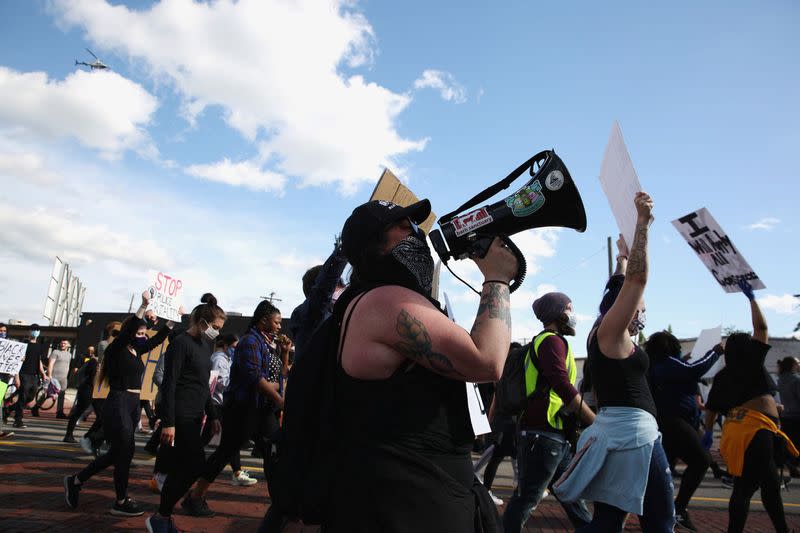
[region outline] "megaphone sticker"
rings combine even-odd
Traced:
[[[563,185],[565,180],[563,174],[558,170],[552,170],[548,175],[545,180],[545,185],[549,190],[554,191],[558,191]]]
[[[493,218],[486,208],[480,208],[461,216],[453,219],[452,222],[454,227],[455,233],[458,237],[473,231],[492,222]]]
[[[505,199],[505,203],[512,210],[512,214],[517,217],[525,217],[539,210],[545,204],[545,198],[542,192],[542,187],[540,181],[536,179],[533,183],[521,189],[511,196]]]

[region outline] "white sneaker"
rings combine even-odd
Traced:
[[[257,479],[251,478],[246,470],[243,469],[239,471],[232,473],[231,478],[231,482],[233,485],[244,486],[249,486],[253,485],[257,483]]]
[[[541,499],[543,500],[547,498],[550,494],[549,490],[547,489],[545,489],[542,494],[542,495]]]
[[[490,491],[488,491],[491,498],[495,505],[503,505],[503,503],[504,503],[502,499],[496,496]]]

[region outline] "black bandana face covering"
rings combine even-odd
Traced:
[[[408,270],[408,271],[415,280],[420,289],[427,295],[431,295],[434,267],[433,259],[426,241],[414,235],[410,235],[404,239],[392,250],[390,255]]]

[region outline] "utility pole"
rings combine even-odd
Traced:
[[[609,278],[613,275],[612,257],[612,239],[609,235],[607,238],[607,247],[608,269],[608,276]]]
[[[266,300],[267,300],[271,303],[277,302],[281,302],[283,300],[279,298],[274,297],[276,293],[273,291],[269,293],[269,296],[262,296],[259,298]]]

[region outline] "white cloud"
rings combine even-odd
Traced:
[[[374,181],[384,166],[395,167],[395,157],[424,148],[426,140],[408,140],[397,132],[395,122],[412,98],[343,71],[370,63],[375,53],[373,31],[368,21],[345,0],[299,0],[294,2],[255,0],[214,2],[162,1],[140,11],[102,1],[57,0],[53,4],[59,20],[67,26],[80,26],[99,50],[111,50],[141,60],[154,79],[171,81],[183,101],[183,110],[189,120],[194,120],[210,106],[222,106],[226,123],[257,145],[269,171],[301,179],[301,185],[339,184],[343,191],[352,193],[359,184]]]
[[[98,150],[106,157],[118,157],[121,152],[130,149],[138,150],[147,155],[152,155],[155,151],[144,128],[148,125],[157,107],[157,100],[141,86],[113,72],[73,72],[63,80],[50,80],[45,72],[20,72],[0,66],[0,125],[14,136],[40,140],[74,138],[87,147]]]
[[[755,223],[748,225],[748,229],[755,230],[771,230],[780,223],[779,219],[772,217],[766,217],[761,219]]]
[[[212,181],[235,186],[242,186],[259,191],[271,191],[282,193],[286,180],[285,176],[274,172],[261,170],[258,164],[252,161],[244,161],[235,163],[226,158],[221,161],[212,164],[198,165],[192,165],[184,169],[185,174],[206,179]]]
[[[43,185],[52,185],[60,180],[59,176],[45,168],[45,165],[42,159],[38,154],[30,152],[17,152],[15,153],[0,153],[0,176],[19,179]]]
[[[797,312],[798,306],[800,303],[800,299],[797,298],[790,294],[785,294],[781,296],[775,295],[766,295],[757,299],[758,302],[761,307],[775,312],[779,314],[792,314]]]
[[[87,224],[77,221],[74,216],[67,215],[66,210],[56,206],[40,207],[33,209],[21,208],[3,201],[0,205],[0,227],[5,228],[0,234],[0,245],[5,253],[33,260],[52,261],[56,255],[78,264],[95,262],[101,260],[113,260],[130,265],[145,267],[156,265],[170,266],[171,262],[166,251],[151,240],[138,238],[101,224]]]
[[[453,75],[447,72],[429,69],[424,71],[421,77],[414,81],[414,87],[416,90],[427,88],[438,90],[442,99],[446,101],[451,101],[458,104],[466,102],[467,96],[465,88],[459,84]],[[482,94],[482,89],[478,97],[479,101]]]

